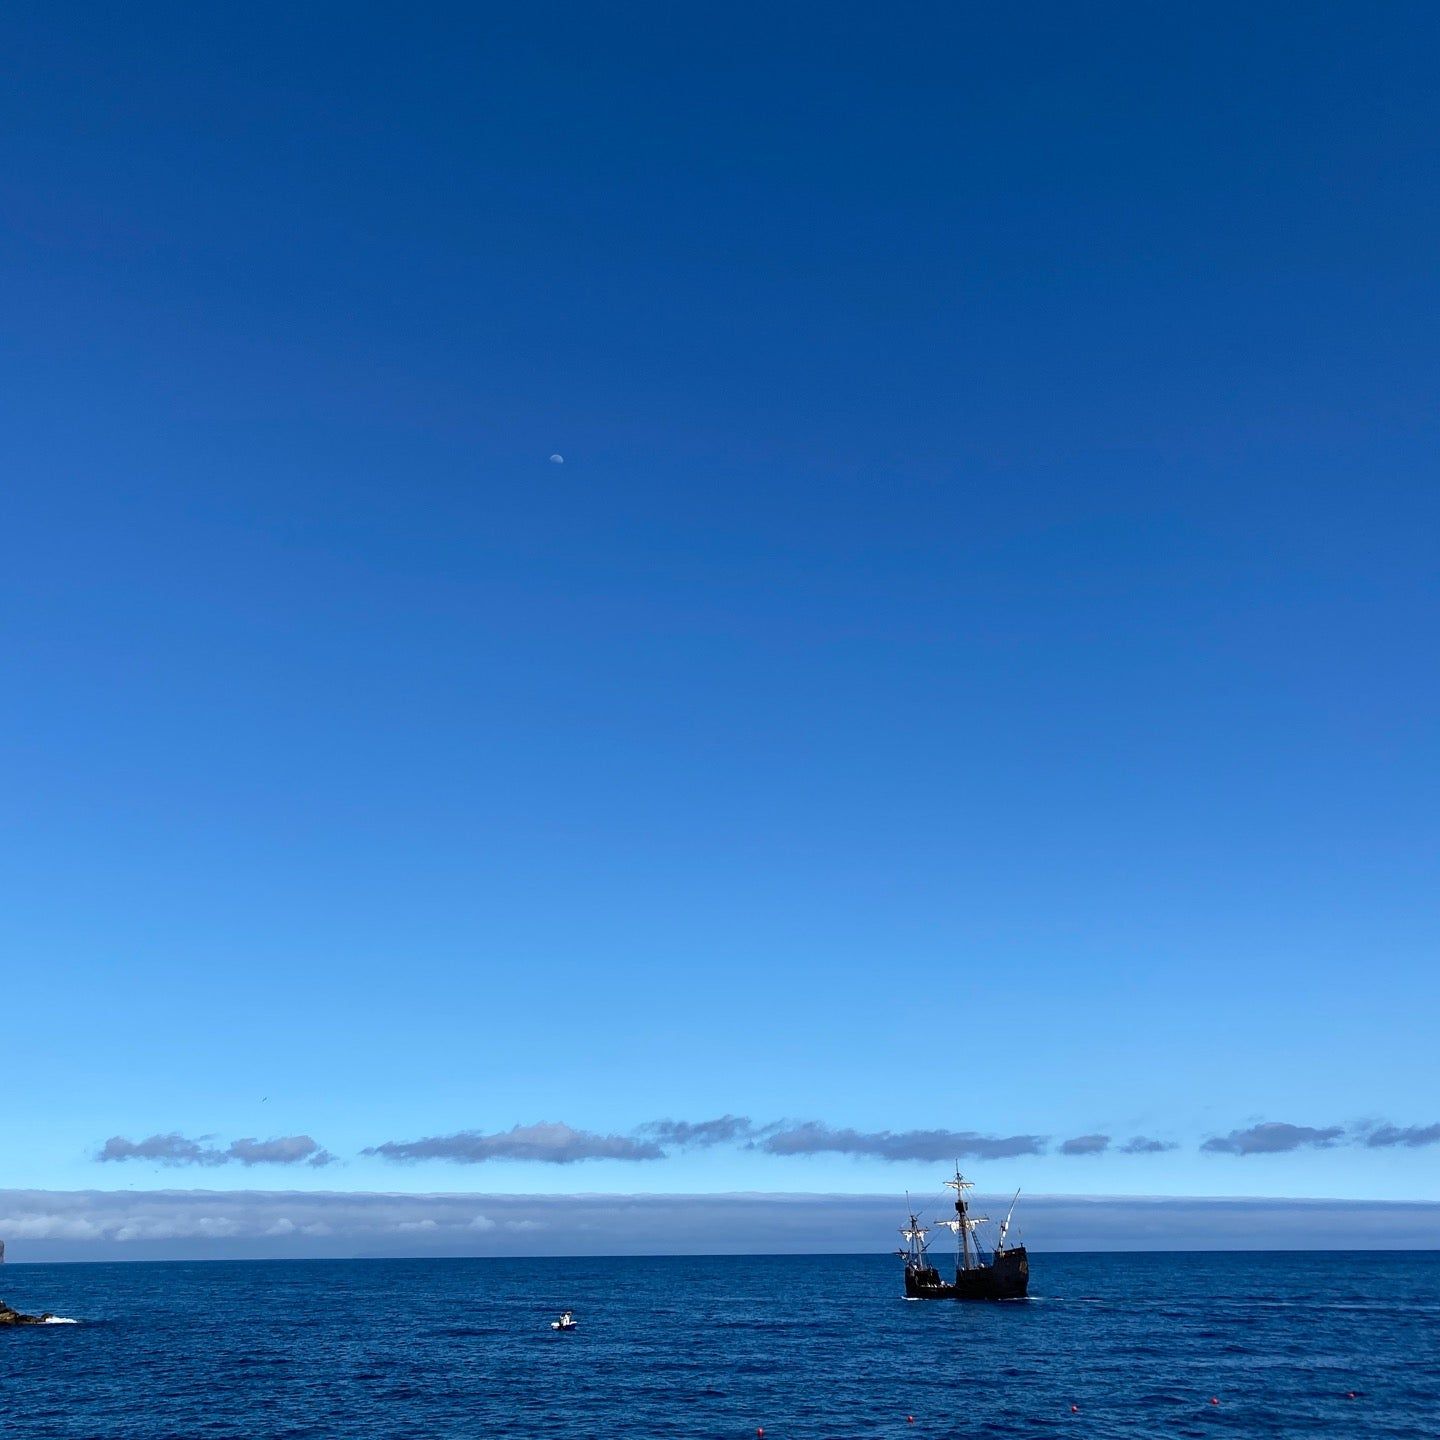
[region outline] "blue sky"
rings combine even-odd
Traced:
[[[0,1169],[7,1185],[647,1191],[891,1191],[933,1183],[937,1160],[877,1158],[875,1136],[920,1129],[1036,1138],[1039,1153],[975,1160],[991,1189],[1440,1199],[1437,1080],[1436,298],[1435,13],[1431,7],[953,8],[635,6],[492,9],[11,7],[0,22],[12,73],[0,106],[0,471],[4,477],[0,955],[7,1069],[22,1085],[0,1115]],[[649,1159],[405,1161],[364,1149],[547,1121],[632,1143],[650,1121],[749,1117],[738,1139]],[[178,1135],[214,1164],[97,1160],[107,1140]],[[850,1151],[775,1155],[764,1141],[808,1121],[857,1133]],[[244,1164],[231,1145],[311,1136],[337,1163]],[[1262,1123],[1318,1132],[1268,1155],[1201,1148]],[[1113,1136],[1104,1154],[1058,1153],[1084,1135]],[[1117,1154],[1136,1135],[1173,1148]]]

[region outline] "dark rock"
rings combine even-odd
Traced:
[[[45,1312],[38,1316],[21,1313],[8,1306],[4,1301],[0,1301],[0,1326],[13,1325],[42,1324],[53,1318],[49,1312]]]

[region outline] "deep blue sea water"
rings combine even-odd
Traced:
[[[177,1440],[181,1437],[399,1437],[568,1436],[750,1437],[762,1425],[768,1440],[861,1436],[1379,1436],[1440,1437],[1440,1253],[1200,1255],[1034,1255],[1031,1301],[993,1305],[902,1301],[898,1262],[881,1257],[343,1261],[10,1266],[0,1272],[0,1295],[21,1309],[47,1309],[83,1323],[0,1331],[0,1426],[24,1440]],[[575,1308],[582,1326],[574,1335],[553,1335],[547,1324],[563,1306]]]

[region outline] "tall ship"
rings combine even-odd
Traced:
[[[936,1228],[950,1229],[956,1236],[956,1262],[953,1282],[944,1280],[928,1256],[929,1227],[922,1225],[916,1213],[909,1213],[909,1224],[899,1231],[907,1244],[896,1253],[905,1261],[905,1295],[907,1299],[1006,1300],[1026,1297],[1029,1277],[1028,1255],[1024,1245],[1007,1246],[1007,1239],[1019,1194],[1018,1189],[991,1249],[984,1248],[976,1231],[991,1222],[988,1216],[971,1215],[966,1192],[973,1188],[956,1167],[954,1178],[943,1183],[955,1192],[955,1218],[935,1221]]]

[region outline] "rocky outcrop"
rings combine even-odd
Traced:
[[[48,1312],[38,1315],[30,1315],[19,1312],[7,1305],[4,1301],[0,1301],[0,1326],[12,1325],[43,1324],[52,1318]]]

